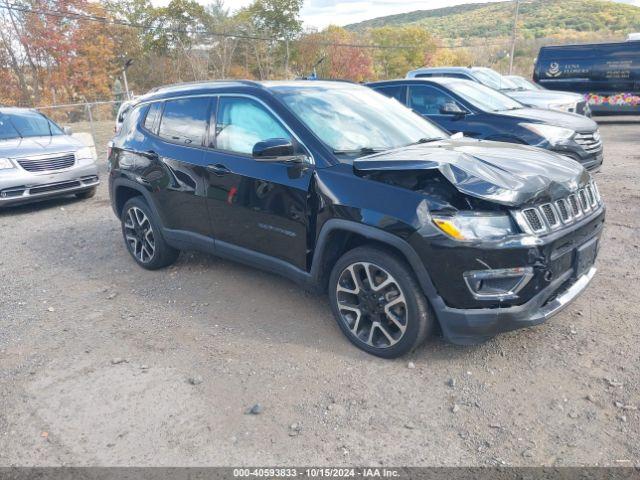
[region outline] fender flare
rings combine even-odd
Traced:
[[[343,231],[355,233],[375,241],[392,246],[401,252],[416,276],[425,295],[433,302],[439,303],[440,298],[428,272],[418,255],[411,245],[402,238],[375,227],[344,219],[329,219],[323,225],[317,240],[311,267],[310,275],[316,285],[320,286],[322,272],[321,268],[326,251],[326,245],[331,233],[337,231]]]
[[[141,194],[145,199],[157,221],[160,223],[161,227],[164,227],[161,217],[153,201],[148,188],[143,185],[128,178],[120,177],[113,180],[111,188],[112,207],[115,213],[119,218],[119,212],[117,212],[117,192],[119,187],[126,187],[135,190]]]

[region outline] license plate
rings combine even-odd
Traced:
[[[576,253],[575,269],[576,277],[580,277],[588,271],[595,262],[598,249],[598,239],[595,238],[577,248]]]

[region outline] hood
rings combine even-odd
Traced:
[[[55,135],[53,136],[31,137],[4,140],[0,140],[0,157],[18,158],[51,153],[51,154],[73,152],[84,146],[81,142],[71,136],[65,135]]]
[[[590,176],[580,164],[570,159],[545,150],[512,144],[474,140],[470,139],[456,140],[447,139],[433,143],[400,148],[359,158],[354,161],[354,169],[364,172],[371,171],[437,170],[459,191],[470,196],[512,207],[545,200],[552,200],[565,197],[590,180]]]
[[[557,111],[534,108],[522,108],[522,109],[493,112],[495,114],[520,119],[524,122],[544,123],[545,124],[569,128],[578,132],[592,132],[598,129],[597,124],[592,120],[582,115]]]
[[[547,91],[541,90],[515,90],[511,91],[503,91],[503,93],[516,100],[524,104],[538,107],[547,108],[551,104],[574,103],[584,100],[583,96],[569,92]]]

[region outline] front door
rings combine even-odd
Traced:
[[[212,127],[212,149],[205,153],[208,172],[208,204],[214,238],[221,247],[236,246],[283,260],[302,269],[306,269],[307,257],[307,234],[309,227],[308,197],[314,167],[309,164],[292,164],[255,160],[252,156],[253,146],[260,141],[276,138],[286,138],[296,143],[290,132],[269,108],[255,98],[241,96],[220,96],[218,102],[217,111],[215,115],[215,131]]]
[[[466,109],[452,97],[439,89],[429,85],[410,85],[408,95],[408,106],[416,112],[452,133],[465,132],[465,123],[463,118],[450,114],[443,114],[442,109],[446,104],[451,103],[455,104],[462,110]]]

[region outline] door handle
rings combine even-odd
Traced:
[[[222,164],[211,164],[206,167],[208,171],[216,175],[224,175],[232,172],[229,168]]]

